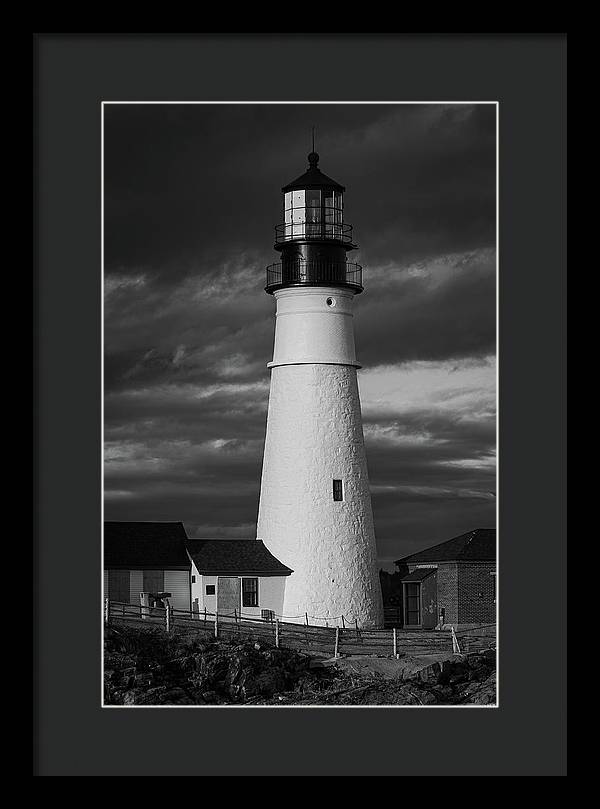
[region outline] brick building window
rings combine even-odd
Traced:
[[[333,501],[343,501],[343,485],[341,479],[333,479]]]
[[[247,607],[257,607],[259,603],[258,600],[258,578],[242,578],[242,606]]]

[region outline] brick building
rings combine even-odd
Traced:
[[[439,624],[465,625],[495,622],[496,616],[496,529],[476,529],[449,540],[396,561],[402,581],[403,624],[407,628],[432,628]]]

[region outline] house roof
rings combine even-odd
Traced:
[[[432,574],[436,572],[436,568],[417,568],[417,569],[403,577],[401,581],[404,582],[410,582],[414,581],[418,582],[423,580]]]
[[[432,547],[397,560],[394,564],[401,564],[427,562],[460,561],[496,561],[496,528],[488,529],[478,528]]]
[[[106,521],[104,525],[104,569],[127,568],[132,569],[190,569],[191,565],[185,547],[187,536],[182,522],[128,522]]]
[[[293,571],[275,558],[265,546],[261,540],[195,539],[189,539],[186,544],[189,553],[200,574],[227,575],[289,576]]]

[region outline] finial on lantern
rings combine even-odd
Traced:
[[[319,160],[319,154],[315,150],[315,128],[313,125],[312,130],[312,150],[308,157],[309,164],[311,168],[316,168]]]

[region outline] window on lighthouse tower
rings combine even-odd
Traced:
[[[333,479],[333,501],[343,501],[343,485],[341,479]]]

